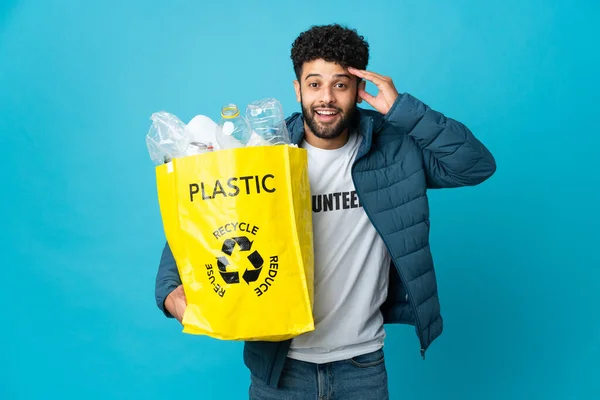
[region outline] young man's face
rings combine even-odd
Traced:
[[[312,133],[320,139],[333,139],[341,135],[349,126],[352,116],[356,110],[356,103],[361,101],[358,95],[358,78],[352,75],[339,64],[318,59],[304,64],[302,70],[302,76],[294,83],[297,99],[301,104],[305,122]]]

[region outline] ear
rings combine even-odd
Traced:
[[[362,90],[365,91],[366,89],[366,81],[365,81],[361,79],[358,84],[357,97],[357,103],[362,103],[363,99],[362,98],[358,92],[358,90]]]
[[[294,87],[296,95],[297,102],[301,103],[301,95],[300,88],[300,84],[298,80],[294,80]]]

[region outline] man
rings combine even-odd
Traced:
[[[433,110],[409,94],[399,94],[390,78],[366,70],[370,47],[356,31],[337,25],[313,27],[295,39],[291,54],[297,79],[293,85],[303,111],[286,119],[292,140],[308,151],[309,175],[313,200],[315,271],[315,330],[285,342],[247,342],[244,347],[244,362],[251,372],[250,397],[254,399],[387,399],[389,395],[383,349],[386,322],[415,325],[422,355],[443,330],[435,274],[429,244],[429,211],[426,191],[430,188],[446,188],[477,185],[491,176],[496,170],[494,158],[464,125]],[[156,281],[157,306],[168,316],[181,320],[187,303],[168,243],[164,249]],[[371,81],[378,89],[376,96],[365,91],[365,81]],[[364,100],[376,110],[363,110],[356,105]],[[349,194],[347,201],[340,201],[340,193]]]

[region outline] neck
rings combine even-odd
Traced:
[[[349,136],[349,130],[347,127],[342,134],[334,138],[328,139],[323,139],[316,136],[305,123],[304,126],[305,135],[304,140],[310,145],[317,148],[328,150],[334,150],[342,147],[348,142]]]

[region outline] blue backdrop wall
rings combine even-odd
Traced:
[[[599,105],[598,2],[565,0],[415,1],[394,0],[353,3],[336,0],[297,3],[233,1],[225,2],[111,0],[92,2],[69,0],[1,0],[0,5],[0,112],[2,261],[1,265],[3,313],[0,334],[0,399],[82,398],[86,399],[245,398],[249,379],[241,357],[241,344],[182,334],[177,321],[165,319],[154,304],[154,279],[164,238],[158,209],[153,168],[144,141],[153,111],[168,110],[186,121],[198,113],[217,119],[221,104],[232,101],[242,104],[268,96],[280,99],[287,114],[300,109],[294,98],[289,46],[298,33],[314,24],[337,22],[355,27],[371,42],[371,70],[393,77],[398,90],[411,93],[436,109],[466,123],[497,157],[498,173],[481,187],[431,192],[433,246],[446,329],[422,361],[413,328],[401,326],[388,327],[387,353],[392,399],[591,399],[600,392],[600,340],[599,171],[597,110]]]

